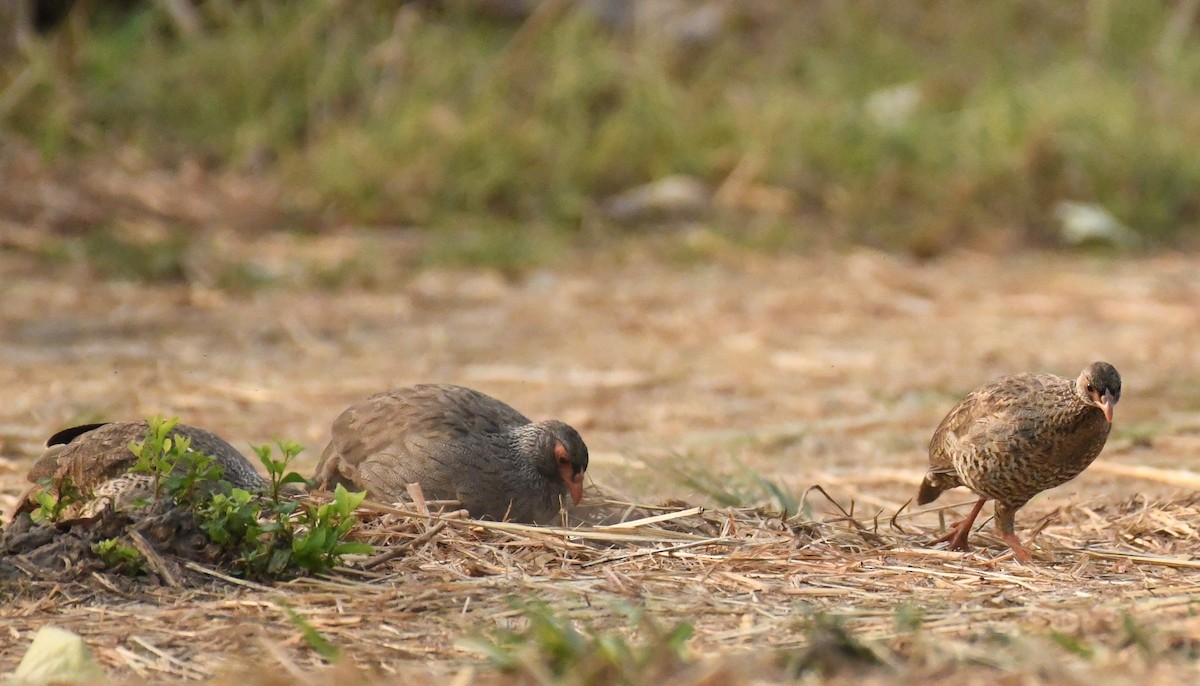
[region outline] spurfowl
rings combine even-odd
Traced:
[[[458,500],[472,517],[535,523],[554,522],[567,496],[574,505],[582,498],[584,472],[588,465],[588,449],[577,432],[565,423],[552,420],[535,423],[505,403],[471,389],[455,385],[423,384],[377,394],[345,410],[333,423],[331,439],[315,472],[318,486],[329,489],[339,482],[351,489],[366,490],[371,498],[394,501],[407,497],[406,484],[419,483],[425,498]]]
[[[1047,374],[1031,373],[1008,376],[973,390],[946,415],[933,435],[929,449],[930,467],[919,489],[917,503],[924,505],[937,499],[943,490],[963,485],[981,496],[969,514],[933,543],[948,542],[951,549],[967,551],[970,529],[987,499],[995,500],[996,525],[1002,539],[1008,543],[1020,561],[1031,561],[1031,557],[1014,533],[1014,513],[1041,491],[1063,484],[1083,471],[1100,454],[1110,431],[1114,408],[1121,396],[1121,379],[1115,367],[1105,362],[1095,362],[1083,370],[1076,380]]]
[[[107,506],[119,511],[129,509],[135,501],[148,499],[153,496],[153,478],[147,474],[129,472],[138,460],[129,448],[130,442],[139,442],[146,438],[149,426],[146,420],[82,425],[60,431],[48,439],[45,452],[37,459],[27,475],[28,481],[38,484],[49,477],[59,487],[67,478],[82,498],[64,510],[61,518],[68,520],[94,516]],[[177,423],[169,435],[188,437],[192,450],[208,455],[224,468],[223,479],[233,486],[253,491],[263,490],[267,482],[237,450],[214,433]],[[17,508],[17,513],[31,510],[37,506],[29,496],[40,487],[36,486],[28,491]]]

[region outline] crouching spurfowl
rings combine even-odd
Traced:
[[[150,427],[147,421],[123,421],[77,426],[59,431],[48,439],[44,453],[35,461],[26,478],[34,484],[21,499],[15,514],[30,511],[38,507],[33,494],[47,486],[60,492],[69,486],[74,491],[73,502],[64,508],[60,518],[67,520],[93,517],[106,508],[123,511],[139,508],[154,497],[154,479],[150,474],[132,471],[138,460],[129,445],[146,439]],[[262,491],[268,484],[241,453],[217,435],[205,430],[176,423],[167,434],[177,440],[185,437],[190,443],[190,450],[211,457],[220,470],[219,479],[199,485],[204,492],[215,492],[225,484],[251,491]],[[185,465],[177,464],[175,471],[186,469]]]
[[[318,486],[328,489],[340,483],[352,490],[364,490],[374,499],[394,501],[406,498],[408,483],[419,483],[425,498],[458,500],[472,517],[533,523],[552,523],[564,505],[578,503],[582,496],[584,474],[588,465],[588,449],[575,429],[557,420],[534,422],[501,401],[471,389],[455,385],[423,384],[377,394],[345,410],[333,423],[331,439],[315,472]]]

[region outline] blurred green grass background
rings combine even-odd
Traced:
[[[222,173],[270,179],[284,189],[277,201],[293,224],[402,226],[494,236],[472,243],[518,254],[508,237],[534,232],[568,244],[575,237],[664,219],[614,217],[605,204],[618,193],[678,175],[702,188],[701,217],[724,235],[748,245],[775,249],[860,244],[930,256],[961,244],[984,249],[1060,245],[1057,202],[1097,203],[1138,235],[1138,245],[1150,248],[1195,246],[1200,198],[1200,54],[1195,1],[1116,0],[1018,1],[1003,3],[771,0],[720,3],[714,30],[700,37],[673,32],[670,22],[613,23],[584,2],[542,2],[525,17],[503,18],[468,0],[415,3],[331,0],[210,0],[192,5],[200,24],[186,32],[162,1],[78,6],[60,26],[35,36],[0,67],[0,134],[31,147],[52,168],[134,155],[150,168],[172,171],[190,163]]]

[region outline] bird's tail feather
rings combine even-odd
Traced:
[[[935,485],[931,479],[929,474],[926,474],[920,486],[917,498],[918,505],[924,505],[933,502],[941,495],[943,488]]]

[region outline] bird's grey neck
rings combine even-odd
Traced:
[[[548,479],[547,466],[545,461],[540,454],[544,434],[546,430],[544,426],[536,423],[530,423],[512,429],[507,433],[515,460],[514,468],[526,481],[533,480],[539,477]]]
[[[530,456],[535,455],[538,449],[540,442],[545,430],[543,426],[537,423],[531,423],[515,427],[509,431],[509,437],[513,445],[517,450],[519,454]]]

